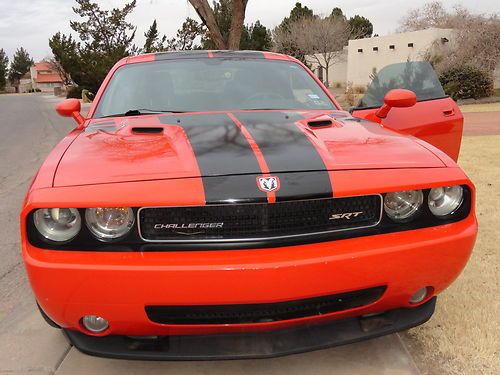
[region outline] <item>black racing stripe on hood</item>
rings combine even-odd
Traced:
[[[187,59],[208,58],[209,56],[208,51],[200,50],[195,50],[193,51],[177,51],[158,53],[154,55],[156,61],[166,60]]]
[[[212,51],[212,53],[213,57],[234,58],[244,58],[261,59],[265,59],[265,56],[263,52],[255,51],[244,51],[246,50],[241,51],[219,50],[215,50],[217,51]]]
[[[242,112],[234,114],[245,127],[258,145],[269,167],[271,175],[280,177],[280,189],[275,193],[278,201],[293,199],[298,199],[302,197],[329,197],[333,195],[331,181],[326,167],[315,146],[295,122],[304,118],[300,114],[289,112]]]
[[[259,174],[252,174],[250,175],[235,175],[225,176],[205,177],[202,179],[208,204],[220,204],[243,203],[267,203],[267,194],[258,189],[257,184],[257,178],[263,175]]]
[[[255,155],[248,142],[240,130],[226,114],[207,114],[193,115],[187,114],[178,116],[160,116],[159,119],[162,124],[168,124],[182,127],[188,138],[197,160],[205,191],[206,204],[244,202],[250,201],[254,202],[267,201],[267,194],[259,190],[255,179],[261,175],[260,168]]]

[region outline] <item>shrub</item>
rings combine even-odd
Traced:
[[[66,97],[66,98],[70,98],[81,99],[82,97],[82,90],[85,88],[78,86],[73,86],[69,88],[68,89]]]
[[[477,99],[490,96],[493,94],[493,78],[491,74],[483,70],[473,66],[467,65],[449,68],[440,75],[439,79],[447,95],[449,95],[455,100],[472,98]]]

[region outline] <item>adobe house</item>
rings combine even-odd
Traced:
[[[354,87],[366,87],[371,81],[371,76],[374,71],[379,71],[388,65],[410,61],[424,60],[426,53],[439,45],[445,46],[453,42],[453,29],[428,28],[424,30],[354,40],[350,40],[335,63],[329,68],[329,87],[346,87],[347,82]],[[324,81],[326,73],[310,55],[305,57],[318,77]],[[500,87],[500,65],[495,72],[495,87]]]

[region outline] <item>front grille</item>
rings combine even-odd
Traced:
[[[271,322],[309,317],[331,313],[364,306],[377,301],[386,290],[385,285],[351,292],[298,300],[275,303],[259,304],[212,305],[176,306],[146,306],[146,312],[149,319],[154,322],[164,324],[242,324]]]
[[[161,207],[143,208],[138,211],[138,218],[140,235],[145,241],[156,242],[192,242],[247,241],[288,237],[300,237],[338,231],[371,227],[380,222],[382,198],[379,194],[353,197],[320,199],[280,202],[273,204],[262,203],[172,207]]]

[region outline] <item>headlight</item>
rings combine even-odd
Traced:
[[[47,208],[36,210],[34,214],[34,223],[36,228],[41,235],[47,239],[58,242],[65,242],[74,238],[79,232],[81,228],[81,218],[78,210],[74,208]]]
[[[442,187],[431,189],[428,198],[428,203],[430,211],[438,218],[444,218],[449,215],[453,214],[461,205],[463,201],[464,194],[463,189],[459,184],[454,186],[450,186]]]
[[[87,227],[98,240],[105,242],[110,241],[125,236],[130,231],[133,226],[135,221],[133,212],[131,208],[123,207],[118,208],[93,208],[87,209],[85,215]]]
[[[411,190],[405,191],[391,193],[387,193],[384,199],[384,209],[389,218],[397,222],[404,222],[411,221],[417,214],[423,202],[423,192],[420,190]]]

